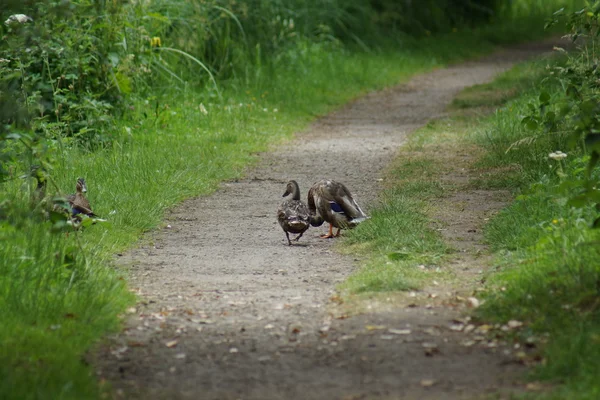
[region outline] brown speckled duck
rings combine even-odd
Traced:
[[[76,186],[76,193],[72,194],[67,197],[68,202],[72,210],[72,216],[77,218],[82,214],[86,215],[90,217],[96,217],[91,208],[90,204],[88,200],[84,194],[87,192],[87,188],[86,183],[84,178],[78,178]]]
[[[298,241],[303,234],[310,226],[310,215],[308,207],[300,199],[300,190],[297,182],[291,179],[287,184],[283,197],[290,195],[292,195],[291,199],[284,201],[280,206],[277,213],[277,218],[279,223],[286,235],[289,245],[292,245],[289,235],[289,233],[299,234],[294,240]]]
[[[310,189],[308,193],[308,206],[311,217],[310,222],[312,226],[321,226],[325,220],[330,224],[328,234],[321,235],[322,238],[329,238],[340,236],[340,229],[350,229],[369,218],[363,211],[354,199],[347,187],[343,184],[332,180],[324,179],[315,183]],[[333,236],[333,227],[338,228],[337,233]]]

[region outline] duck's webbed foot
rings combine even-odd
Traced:
[[[290,239],[289,234],[286,230],[285,232],[288,242],[289,246],[293,245],[292,244],[291,240]]]
[[[330,223],[329,227],[329,231],[328,233],[324,235],[320,235],[321,238],[332,238],[334,237],[333,232],[333,227]]]

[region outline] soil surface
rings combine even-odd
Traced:
[[[486,339],[484,331],[461,316],[487,262],[479,231],[486,218],[505,204],[507,193],[482,191],[458,191],[443,200],[436,214],[436,225],[458,253],[449,267],[459,279],[403,294],[380,295],[363,305],[366,312],[349,316],[336,301],[335,286],[355,270],[360,261],[334,251],[335,239],[319,239],[327,226],[309,229],[299,241],[290,247],[274,216],[288,179],[298,180],[304,199],[310,184],[325,177],[346,183],[366,212],[376,202],[384,171],[412,130],[442,115],[461,88],[486,82],[515,63],[553,49],[548,42],[506,49],[483,59],[419,75],[406,84],[366,95],[316,122],[292,141],[264,155],[244,180],[225,183],[211,196],[189,200],[169,214],[164,228],[149,235],[142,246],[122,256],[119,262],[130,269],[130,285],[139,292],[141,301],[128,315],[123,333],[111,338],[92,358],[100,380],[110,381],[115,399],[451,399],[478,398],[493,393],[499,396],[522,387],[523,368],[502,344]],[[458,185],[468,182],[468,171],[459,167],[469,152],[445,155],[454,166],[443,178]]]

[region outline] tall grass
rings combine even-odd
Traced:
[[[532,356],[544,359],[543,363],[537,365],[533,378],[562,384],[550,392],[528,396],[528,398],[557,399],[592,399],[597,397],[600,389],[596,378],[600,372],[596,342],[600,331],[599,318],[600,293],[598,287],[600,272],[598,261],[600,254],[600,231],[591,227],[599,212],[593,205],[573,207],[570,201],[578,191],[577,186],[586,180],[586,165],[589,159],[584,150],[574,145],[567,139],[576,120],[566,117],[561,122],[561,129],[549,132],[528,129],[522,119],[540,104],[540,93],[548,93],[552,99],[560,104],[564,96],[563,88],[552,79],[542,79],[551,69],[544,68],[546,63],[556,66],[564,65],[564,59],[555,59],[543,64],[527,64],[528,73],[523,68],[511,72],[509,79],[517,84],[524,76],[536,77],[528,89],[519,97],[503,106],[471,137],[488,152],[478,165],[486,171],[485,178],[477,182],[479,186],[509,188],[517,195],[515,201],[491,220],[485,231],[486,238],[495,254],[496,271],[489,276],[490,290],[485,303],[478,311],[479,316],[489,321],[504,322],[513,319],[523,321],[527,328],[521,331],[518,338],[540,345]],[[555,160],[548,156],[557,150],[568,152],[567,159]],[[592,179],[598,179],[600,172],[597,168],[592,172]]]

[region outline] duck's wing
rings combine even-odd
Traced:
[[[86,197],[80,194],[76,194],[74,199],[71,201],[69,201],[74,214],[78,214],[81,213],[85,214],[89,216],[96,216],[91,209],[89,202]]]
[[[330,203],[334,212],[343,212],[349,220],[362,219],[366,219],[367,216],[355,200],[347,187],[343,184],[338,182],[330,181],[326,188],[324,196]]]

